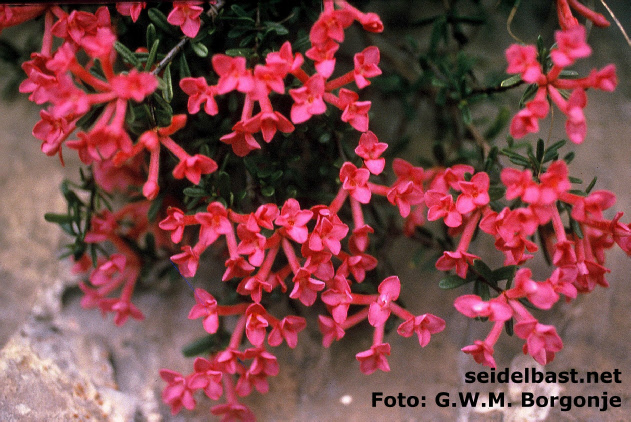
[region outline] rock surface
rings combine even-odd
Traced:
[[[37,120],[38,108],[23,101],[9,104],[0,101],[0,156],[4,157],[0,172],[0,304],[0,421],[66,421],[70,420],[113,421],[205,421],[212,402],[199,396],[197,411],[172,416],[159,397],[164,385],[157,373],[163,367],[188,373],[193,361],[183,358],[178,350],[202,333],[199,324],[185,319],[194,299],[185,283],[175,290],[139,292],[135,301],[147,316],[146,322],[131,321],[119,328],[96,312],[79,308],[80,295],[66,264],[55,260],[64,241],[60,230],[42,219],[45,212],[63,211],[65,205],[57,187],[64,177],[75,177],[77,162],[67,153],[65,170],[56,159],[44,156],[29,131]],[[550,385],[548,393],[601,395],[605,391],[622,396],[623,407],[605,412],[584,408],[563,412],[557,407],[540,411],[520,408],[518,402],[502,411],[438,408],[432,400],[438,392],[487,391],[485,384],[463,385],[463,372],[482,369],[458,350],[486,333],[488,325],[466,321],[451,307],[456,292],[443,293],[437,303],[437,275],[428,275],[409,267],[409,248],[402,242],[397,266],[404,290],[402,296],[416,299],[409,304],[411,312],[432,312],[449,321],[448,329],[422,350],[415,340],[389,335],[393,351],[389,360],[392,372],[363,376],[353,355],[369,346],[369,331],[363,328],[350,332],[343,341],[323,350],[318,332],[313,325],[302,335],[295,351],[283,346],[275,350],[282,372],[270,381],[270,392],[266,395],[253,394],[244,400],[262,420],[335,421],[394,420],[417,421],[624,420],[630,397],[631,369],[628,304],[631,293],[629,258],[617,250],[609,254],[610,289],[601,289],[569,305],[561,304],[548,322],[560,323],[559,332],[566,346],[547,370],[622,371],[622,384],[578,384]],[[625,144],[631,113],[631,51],[615,28],[593,31],[594,66],[613,60],[617,63],[622,83],[616,93],[590,93],[590,103],[586,110],[589,134],[571,169],[572,175],[589,181],[595,172],[599,177],[598,188],[616,191],[619,211],[631,210],[631,186],[628,182],[630,154]],[[370,400],[372,392],[427,396],[427,408],[372,408]],[[499,366],[525,367],[534,362],[521,356],[521,340],[502,337],[496,353]],[[496,46],[505,46],[512,42],[498,22]],[[219,279],[216,267],[193,281],[200,285],[209,279]],[[491,386],[509,393],[528,386]],[[517,15],[515,26],[527,28]],[[561,122],[554,127],[561,134]]]

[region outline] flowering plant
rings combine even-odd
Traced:
[[[392,233],[403,234],[440,253],[433,265],[446,273],[439,287],[470,289],[455,300],[454,307],[466,317],[487,320],[493,324],[487,337],[461,349],[479,363],[495,368],[494,347],[503,330],[524,340],[523,351],[543,365],[551,361],[564,345],[554,326],[540,323],[540,311],[607,285],[605,251],[616,245],[631,255],[631,225],[623,223],[621,211],[608,219],[604,213],[616,203],[613,192],[593,189],[596,179],[582,189],[570,174],[571,154],[559,156],[565,141],[514,142],[539,131],[539,124],[556,106],[564,115],[568,139],[577,145],[589,139],[585,114],[588,88],[612,92],[618,83],[614,64],[578,78],[568,67],[591,54],[585,27],[574,16],[574,11],[596,26],[609,26],[607,19],[574,0],[557,0],[559,27],[552,48],[541,37],[537,45],[512,44],[505,51],[508,76],[482,87],[474,75],[474,61],[463,52],[469,38],[464,27],[484,24],[484,16],[458,16],[455,5],[420,24],[433,24],[427,51],[419,55],[420,75],[406,76],[384,49],[371,45],[353,51],[345,42],[350,27],[365,32],[367,40],[376,40],[385,27],[378,14],[361,11],[344,0],[315,1],[292,7],[280,1],[230,3],[220,0],[151,4],[136,2],[89,8],[63,7],[58,5],[0,6],[0,30],[37,18],[43,25],[41,48],[20,65],[26,75],[18,89],[43,108],[33,132],[45,154],[62,158],[72,149],[85,166],[79,183],[64,182],[61,189],[68,203],[68,213],[45,215],[75,239],[64,256],[72,256],[75,271],[84,274],[82,306],[113,314],[116,326],[145,316],[132,301],[134,290],[158,263],[171,259],[160,276],[176,271],[184,277],[194,277],[207,250],[224,252],[223,297],[217,280],[198,280],[188,318],[200,321],[209,336],[193,346],[198,356],[188,376],[164,368],[159,374],[166,383],[162,397],[174,413],[196,406],[195,391],[202,390],[211,400],[225,399],[210,410],[226,420],[254,418],[253,413],[237,397],[268,390],[268,377],[279,374],[279,363],[270,349],[284,343],[294,349],[306,324],[318,324],[324,348],[343,338],[348,329],[366,320],[373,328],[372,347],[355,355],[363,374],[389,370],[388,322],[398,320],[397,335],[416,338],[424,348],[447,324],[431,310],[417,316],[404,308],[400,278],[389,271],[381,248]],[[396,156],[407,148],[406,142],[373,133],[370,120],[377,114],[364,91],[399,95],[409,116],[414,114],[405,92],[416,89],[436,104],[447,131],[435,143],[432,157],[413,163]],[[526,84],[521,108],[503,109],[483,134],[471,115],[477,101],[521,88]],[[491,242],[504,258],[496,270],[469,249],[476,236]],[[535,281],[528,263],[535,253],[543,253],[551,265],[547,279]],[[269,308],[277,301],[291,301],[294,314],[278,315]],[[299,315],[303,306],[322,310],[316,322]],[[505,147],[497,139],[510,118],[509,135]],[[7,41],[2,43],[3,56],[20,55]]]

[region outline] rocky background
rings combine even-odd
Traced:
[[[58,187],[63,178],[76,178],[78,163],[73,154],[66,154],[66,168],[61,167],[57,159],[44,156],[30,132],[38,117],[39,109],[22,98],[14,102],[0,101],[0,344],[0,421],[65,421],[69,420],[124,421],[208,421],[211,401],[200,396],[197,411],[171,416],[168,407],[160,402],[163,385],[157,370],[166,367],[188,373],[193,360],[183,358],[178,350],[200,334],[200,325],[185,318],[194,301],[190,290],[183,281],[178,288],[139,292],[135,301],[147,317],[145,322],[130,321],[119,329],[94,310],[82,310],[79,305],[80,295],[68,263],[56,260],[66,239],[57,227],[44,221],[44,212],[63,212],[65,205]],[[417,341],[390,334],[386,340],[392,344],[391,372],[363,376],[353,355],[369,346],[370,334],[366,327],[350,332],[343,341],[323,350],[315,323],[301,334],[298,349],[276,348],[282,372],[271,380],[268,395],[253,394],[244,400],[262,420],[335,421],[392,420],[419,421],[590,421],[624,421],[631,397],[631,360],[627,352],[631,343],[631,321],[628,317],[628,304],[631,297],[631,260],[617,249],[608,255],[610,289],[601,289],[570,304],[560,304],[546,322],[556,324],[566,347],[546,370],[622,371],[622,384],[568,384],[546,386],[464,385],[463,372],[482,369],[458,349],[485,335],[490,326],[469,321],[452,308],[457,292],[440,293],[437,286],[438,274],[424,272],[410,264],[410,246],[403,241],[395,245],[396,268],[403,285],[402,296],[413,313],[432,312],[448,321],[447,329],[422,350]],[[631,151],[628,146],[631,118],[631,50],[615,25],[608,29],[591,31],[590,42],[595,52],[585,65],[586,69],[612,62],[618,66],[620,85],[615,94],[590,92],[587,110],[588,137],[570,168],[571,174],[587,181],[598,175],[597,189],[610,189],[618,195],[617,209],[631,216]],[[519,388],[535,388],[542,394],[621,395],[623,407],[602,412],[587,408],[571,410],[520,408]],[[437,392],[490,391],[495,388],[511,394],[513,405],[502,410],[439,408],[432,401]],[[477,48],[489,58],[489,66],[504,67],[498,54],[512,42],[505,29],[505,21],[499,20],[479,34]],[[503,337],[496,348],[498,367],[535,367],[535,362],[521,354],[521,340]],[[371,392],[427,396],[427,408],[371,408]],[[529,42],[537,32],[553,33],[554,20],[533,24],[526,7],[516,15],[512,30]],[[631,6],[611,2],[623,25],[631,31]],[[211,262],[197,277],[218,279],[220,268]],[[384,36],[391,47],[397,44],[397,28],[387,28]],[[385,1],[365,8],[386,13]],[[543,274],[550,271],[540,262],[530,266]],[[387,134],[386,122],[374,121]],[[562,122],[557,121],[554,130],[561,134]],[[427,135],[413,133],[420,143]],[[16,34],[5,30],[2,37]]]

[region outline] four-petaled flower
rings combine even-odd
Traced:
[[[425,314],[418,316],[413,316],[401,324],[397,329],[397,333],[404,337],[409,337],[416,333],[418,337],[420,346],[424,347],[429,343],[431,335],[443,331],[446,325],[445,321],[443,319],[431,314]]]
[[[213,334],[217,331],[219,324],[217,309],[217,301],[213,296],[203,289],[197,288],[194,293],[196,302],[189,313],[188,319],[195,319],[203,317],[203,327],[208,333]]]
[[[379,295],[375,301],[370,304],[368,318],[370,324],[376,327],[383,325],[391,314],[390,303],[398,299],[401,287],[399,279],[397,276],[390,276],[382,281],[378,288]]]
[[[371,374],[379,369],[385,372],[390,372],[390,367],[386,357],[390,355],[391,349],[389,343],[382,343],[371,346],[369,350],[362,352],[356,354],[356,358],[360,363],[360,368],[361,372],[367,375]]]

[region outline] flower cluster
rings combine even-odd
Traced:
[[[553,67],[544,72],[546,57],[540,57],[534,45],[521,45],[515,44],[506,50],[508,65],[507,72],[519,74],[524,82],[537,85],[536,93],[532,99],[526,103],[525,107],[514,116],[510,126],[510,132],[513,137],[520,138],[530,133],[539,132],[539,120],[546,117],[549,112],[549,99],[567,116],[565,127],[568,137],[573,143],[581,144],[586,136],[587,127],[583,110],[587,103],[586,89],[591,88],[612,92],[617,84],[616,70],[612,63],[599,70],[592,70],[588,77],[575,79],[562,78],[565,68],[574,64],[577,59],[588,57],[592,50],[586,42],[586,27],[576,24],[555,33],[556,47],[549,52]],[[569,98],[565,97],[562,91],[570,91]]]

